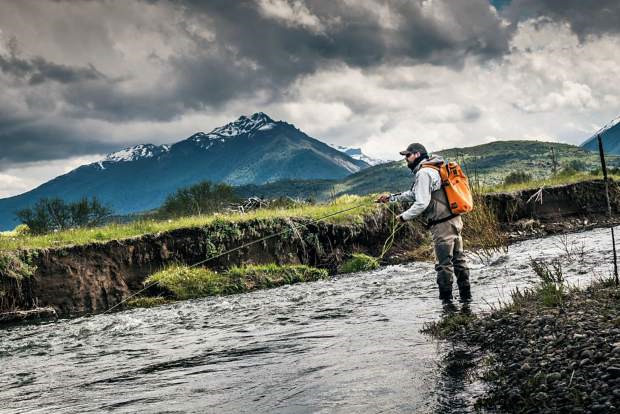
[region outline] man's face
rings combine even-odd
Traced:
[[[405,155],[405,160],[408,162],[406,163],[411,163],[415,161],[420,155],[419,151],[415,153],[410,153]]]
[[[416,152],[414,153],[410,153],[406,155],[405,154],[405,159],[409,168],[411,169],[415,168],[416,164],[416,160],[421,156],[421,153],[420,152]]]

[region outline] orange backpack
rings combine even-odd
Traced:
[[[449,204],[449,207],[453,215],[463,214],[473,210],[473,199],[467,176],[463,172],[459,164],[455,162],[450,162],[439,166],[427,164],[422,166],[425,168],[433,168],[439,172],[444,190]]]

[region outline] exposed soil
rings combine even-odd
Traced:
[[[268,239],[209,261],[208,267],[219,271],[235,265],[252,264],[303,264],[327,269],[333,274],[339,265],[355,251],[379,256],[386,238],[390,235],[393,216],[388,210],[382,210],[375,215],[366,217],[364,223],[342,225],[299,219],[254,220],[240,223],[217,222],[202,228],[190,228],[116,241],[27,252],[20,252],[21,257],[37,268],[32,276],[19,280],[0,274],[1,311],[10,311],[40,307],[53,307],[61,317],[107,310],[134,292],[143,288],[143,281],[150,275],[173,263],[193,264],[222,252],[287,229],[293,229],[279,237]],[[396,248],[401,250],[420,245],[424,239],[425,228],[419,223],[412,223],[399,232]]]

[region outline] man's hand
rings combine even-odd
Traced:
[[[376,201],[378,203],[385,203],[389,202],[390,196],[389,194],[383,194],[378,197]]]
[[[397,219],[400,223],[405,223],[405,219],[401,216],[403,215],[399,215],[398,214]]]

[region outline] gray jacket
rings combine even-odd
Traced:
[[[446,196],[441,186],[441,179],[438,171],[432,168],[421,168],[425,165],[440,165],[444,163],[443,158],[437,156],[433,156],[419,164],[413,172],[416,176],[410,190],[399,194],[394,194],[390,196],[390,201],[401,201],[414,203],[400,216],[405,220],[411,220],[424,212],[427,220],[432,221],[439,220],[449,216],[452,214],[448,204]]]

